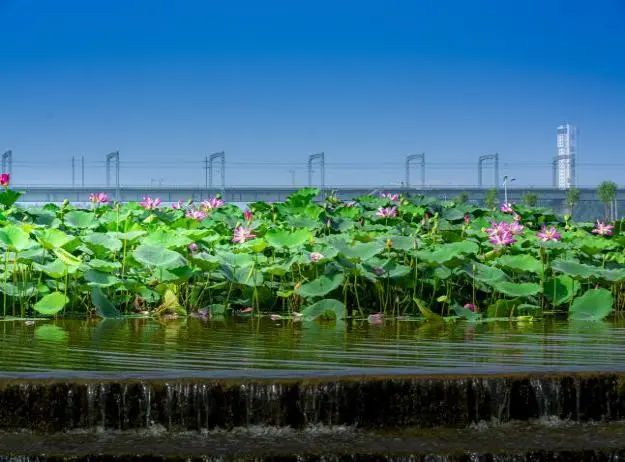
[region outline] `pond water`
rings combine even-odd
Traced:
[[[296,323],[263,319],[242,319],[207,322],[191,318],[165,322],[138,318],[105,321],[81,320],[35,321],[33,326],[21,321],[0,322],[0,370],[3,376],[78,376],[121,375],[148,377],[186,376],[190,377],[313,376],[372,373],[408,374],[573,371],[625,371],[625,320],[596,323],[543,322],[470,324],[459,322],[439,327],[417,321],[394,321],[375,326],[366,322],[334,323]]]

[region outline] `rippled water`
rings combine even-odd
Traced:
[[[374,326],[365,322],[325,324],[262,320],[238,320],[205,322],[195,319],[176,320],[163,323],[149,319],[36,321],[33,326],[21,321],[0,322],[0,369],[5,376],[14,373],[57,373],[124,372],[129,374],[210,376],[271,375],[319,375],[341,373],[361,373],[373,370],[386,373],[451,373],[533,371],[625,371],[625,322],[583,323],[552,322],[467,324],[455,323],[441,328],[417,321],[396,321]]]

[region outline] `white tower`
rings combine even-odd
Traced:
[[[568,189],[576,185],[576,180],[575,163],[577,151],[577,127],[567,123],[557,127],[557,154],[556,158],[557,172],[555,179],[557,183],[556,186],[560,189]]]

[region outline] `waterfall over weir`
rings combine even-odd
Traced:
[[[5,321],[0,337],[8,353],[0,358],[0,462],[74,462],[317,461],[512,462],[625,461],[625,364],[622,360],[625,323],[585,323],[471,324],[458,322],[433,331],[427,323],[401,322],[376,325],[354,322],[348,325],[278,322],[267,319],[254,324],[234,320],[204,322],[191,318],[162,324],[154,320],[132,318],[99,322],[75,320],[37,321],[34,326],[17,321]]]
[[[116,430],[147,429],[156,426],[173,431],[224,429],[253,426],[304,428],[313,425],[383,428],[410,426],[423,428],[439,426],[461,428],[484,421],[501,423],[550,417],[574,422],[615,421],[625,418],[625,374],[535,374],[467,376],[361,376],[307,379],[139,380],[5,380],[0,383],[0,429],[5,431],[30,430],[44,433],[93,428]]]

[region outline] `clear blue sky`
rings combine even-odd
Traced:
[[[69,183],[71,155],[86,156],[88,182],[104,182],[103,159],[107,152],[119,149],[125,163],[121,182],[146,184],[162,179],[167,183],[203,183],[200,160],[209,152],[226,150],[229,184],[290,184],[292,168],[299,185],[305,181],[304,163],[308,154],[325,150],[329,163],[366,163],[365,168],[328,167],[328,182],[336,184],[386,184],[403,179],[402,161],[407,153],[425,152],[429,162],[450,163],[455,167],[447,170],[432,165],[427,174],[432,183],[474,184],[477,155],[500,151],[505,172],[516,176],[520,184],[547,184],[551,175],[548,165],[555,152],[555,128],[565,120],[580,128],[580,163],[621,163],[621,168],[581,166],[580,183],[591,184],[607,177],[625,184],[625,0],[429,1],[190,1],[64,1],[0,0],[0,150],[13,149],[16,181],[23,183]],[[276,163],[270,168],[238,165],[248,161]]]

